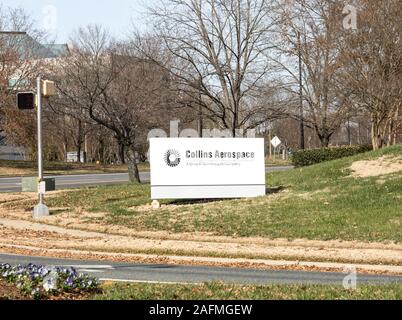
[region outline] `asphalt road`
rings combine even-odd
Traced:
[[[127,183],[129,180],[128,173],[114,173],[110,174],[95,174],[75,175],[53,176],[45,176],[47,177],[56,179],[56,190],[64,189],[81,187],[85,186],[108,185]],[[21,192],[21,177],[10,177],[8,178],[0,178],[0,192]],[[267,172],[282,171],[292,169],[292,167],[273,167],[265,169]],[[144,182],[149,182],[150,178],[150,172],[143,172],[139,175]]]
[[[214,267],[192,266],[137,264],[72,260],[57,259],[53,258],[32,257],[4,254],[0,254],[0,263],[8,263],[12,265],[32,263],[38,265],[71,267],[75,267],[79,272],[83,272],[91,275],[101,280],[140,282],[177,283],[201,283],[213,281],[223,281],[227,283],[242,284],[254,284],[258,285],[271,284],[309,284],[342,285],[346,274],[338,273],[328,273],[297,271],[279,271],[227,268]],[[402,276],[364,275],[357,275],[357,285],[370,283],[372,284],[402,283]]]

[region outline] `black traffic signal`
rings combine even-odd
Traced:
[[[20,92],[22,93],[17,93],[17,105],[18,109],[23,110],[31,110],[35,108],[35,100],[36,96],[34,93],[30,92]]]

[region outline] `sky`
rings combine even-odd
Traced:
[[[146,6],[150,5],[154,0],[1,0],[2,7],[21,7],[34,18],[39,28],[44,29],[50,34],[50,38],[59,43],[64,43],[68,42],[72,32],[81,26],[87,25],[91,23],[101,24],[110,30],[113,35],[117,37],[122,37],[129,32],[133,25],[140,30],[146,30],[145,19]]]

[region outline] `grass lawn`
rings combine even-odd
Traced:
[[[86,164],[75,163],[53,162],[45,162],[44,167],[45,174],[59,175],[97,173],[127,172],[127,165],[108,165]],[[35,176],[37,173],[37,163],[33,161],[18,161],[0,160],[0,176]],[[138,168],[142,171],[149,171],[149,163],[141,163]]]
[[[160,300],[345,300],[357,300],[361,299],[368,300],[402,300],[402,285],[400,284],[377,286],[368,285],[360,286],[355,290],[346,290],[342,287],[338,286],[308,285],[277,285],[261,286],[229,285],[221,283],[207,283],[202,285],[158,284],[112,284],[104,286],[104,292],[91,298],[98,300],[147,300],[151,299]]]
[[[291,166],[293,165],[291,160],[290,159],[286,160],[283,160],[282,157],[277,155],[274,159],[274,157],[270,158],[268,157],[266,158],[265,163],[267,167],[284,166]]]
[[[97,214],[83,222],[93,222],[116,226],[124,226],[137,231],[167,231],[175,233],[188,232],[208,232],[213,234],[240,237],[260,236],[270,238],[277,238],[323,240],[337,239],[342,240],[355,240],[373,242],[392,241],[400,243],[402,239],[402,172],[377,177],[363,178],[355,178],[351,176],[350,167],[354,161],[376,159],[385,155],[398,156],[402,155],[402,145],[379,151],[362,154],[352,157],[285,172],[277,172],[267,175],[267,186],[269,194],[265,197],[246,199],[191,203],[166,201],[160,210],[150,209],[150,185],[130,185],[104,186],[66,191],[46,200],[50,208],[63,208],[55,210],[53,214],[78,210],[103,214]],[[33,202],[23,206],[35,206]],[[10,203],[10,208],[17,204]]]
[[[114,283],[103,284],[101,293],[95,294],[66,294],[59,296],[52,296],[48,298],[51,300],[402,300],[402,284],[372,285],[368,285],[358,286],[356,290],[345,290],[342,286],[306,285],[269,285],[263,286],[226,284],[219,282],[211,282],[209,283],[193,285],[187,284],[154,284],[138,283],[134,284]],[[0,300],[28,300],[33,298],[27,296],[13,284],[0,280]]]

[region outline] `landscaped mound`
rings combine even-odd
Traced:
[[[63,227],[131,236],[140,234],[144,237],[160,238],[188,236],[195,237],[201,236],[260,237],[271,239],[283,238],[290,239],[361,241],[366,242],[402,242],[401,226],[402,222],[402,171],[383,175],[385,169],[380,167],[381,177],[354,177],[351,169],[354,163],[378,161],[382,157],[393,163],[395,158],[400,158],[402,154],[402,144],[392,147],[292,170],[267,174],[266,179],[268,193],[265,197],[204,202],[163,201],[161,208],[154,210],[148,209],[151,202],[149,185],[129,184],[125,185],[103,186],[62,191],[47,197],[47,204],[51,209],[51,216],[42,221],[49,224]],[[7,196],[0,196],[0,217],[26,220],[37,201],[35,196],[17,195],[21,200],[11,198]],[[13,244],[26,243],[22,235],[3,230],[4,237],[14,239]],[[99,246],[99,241],[95,238],[93,246],[103,250],[107,246],[123,246],[121,242]],[[73,243],[75,248],[80,245],[87,248],[89,241]],[[59,245],[65,249],[67,241],[64,236]],[[155,248],[145,250],[141,245],[141,252],[155,252]],[[170,253],[177,254],[177,249]]]

